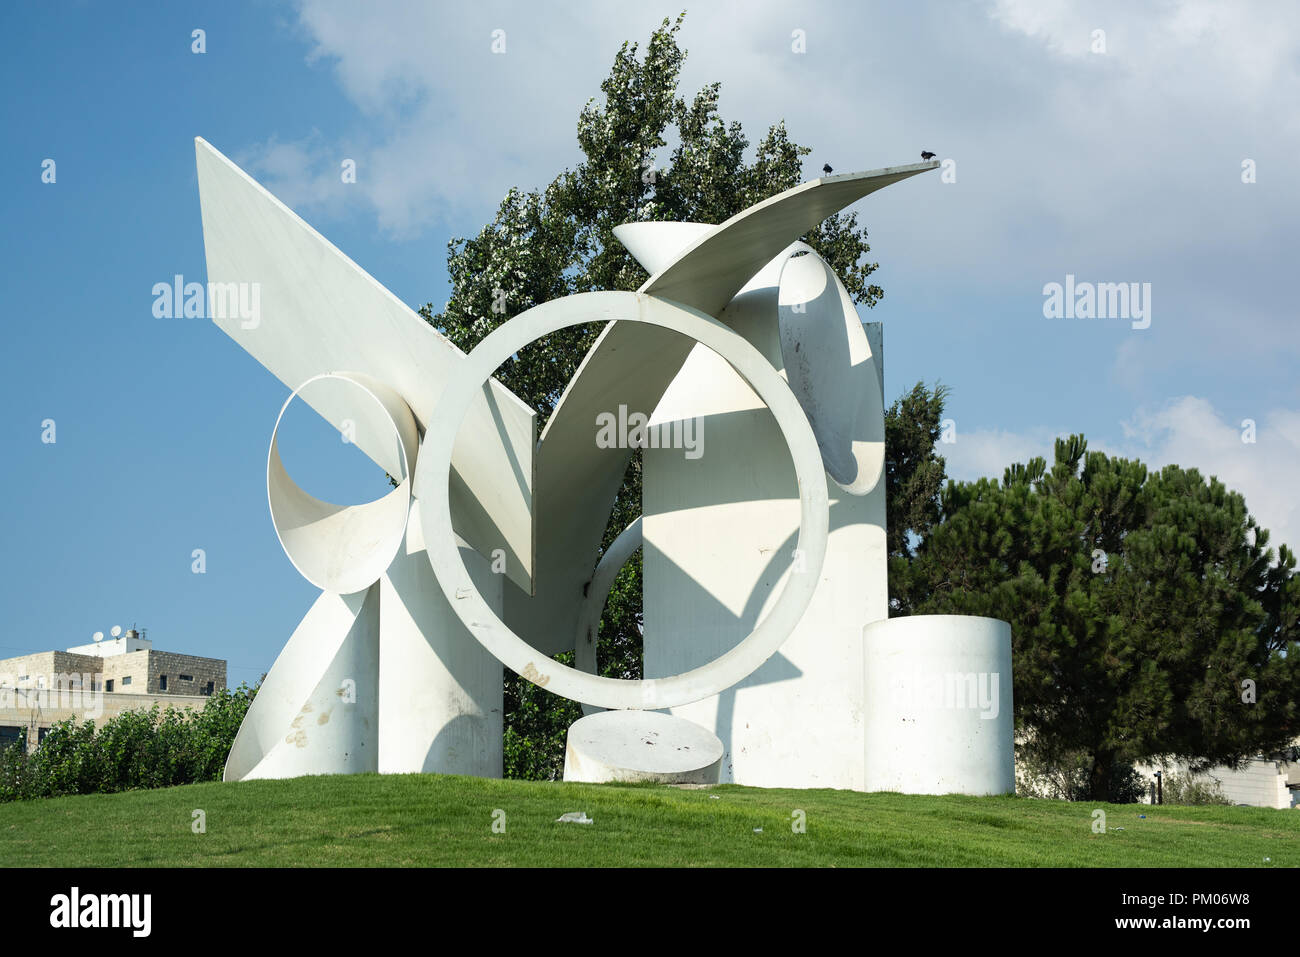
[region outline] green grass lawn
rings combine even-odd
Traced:
[[[727,785],[696,791],[657,786],[585,785],[478,779],[454,776],[373,774],[195,785],[167,789],[0,804],[0,866],[773,866],[1189,866],[1300,867],[1300,812],[1254,808],[1077,804],[1009,797],[917,796],[825,790],[771,790]],[[554,823],[557,816],[579,810],[595,820],[589,825]],[[1107,833],[1093,833],[1093,810],[1105,810]],[[193,810],[205,811],[206,833],[192,833]],[[794,809],[806,813],[806,833],[793,832]],[[505,834],[492,832],[496,809],[504,811]]]

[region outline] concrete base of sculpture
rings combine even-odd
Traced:
[[[692,722],[659,712],[621,710],[600,712],[581,718],[568,729],[564,775],[564,781],[592,783],[647,781],[670,784],[718,784],[723,747],[716,735]]]
[[[993,795],[1014,793],[1014,736],[1010,626],[1004,621],[984,617],[939,615],[896,618],[869,624],[863,630],[865,673],[865,790],[917,794],[947,794]]]

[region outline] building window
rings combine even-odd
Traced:
[[[114,691],[114,679],[106,679],[104,683],[104,691],[110,693]]]
[[[214,692],[214,681],[208,681],[204,688],[203,694],[208,695],[212,695]]]
[[[0,726],[0,747],[6,747],[17,743],[21,740],[23,729],[19,726]]]
[[[17,680],[20,681],[24,681],[28,680],[29,676],[30,675],[20,675]]]
[[[159,691],[167,691],[167,675],[159,675]]]
[[[179,674],[178,676],[179,680],[184,681],[193,681],[193,676],[184,674]]]
[[[122,685],[124,686],[132,684],[132,676],[125,676],[122,680]]]

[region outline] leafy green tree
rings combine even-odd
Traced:
[[[577,136],[584,160],[540,190],[510,189],[492,220],[472,238],[453,238],[447,246],[452,295],[440,312],[427,303],[420,313],[459,347],[468,351],[498,325],[538,304],[576,293],[597,290],[636,290],[649,276],[612,235],[615,226],[629,222],[670,220],[720,223],[751,205],[802,182],[801,161],[811,150],[790,140],[782,120],[769,128],[746,161],[750,143],[738,122],[725,123],[718,111],[720,83],[710,84],[689,99],[678,95],[678,77],[687,53],[676,42],[684,14],[654,30],[641,57],[636,43],[623,43],[601,88],[604,101],[590,100],[578,118]],[[511,673],[506,680],[506,774],[553,777],[562,765],[563,731],[579,713],[577,706],[544,694]],[[593,324],[561,330],[527,347],[497,370],[499,380],[537,411],[544,424],[601,328]],[[641,676],[641,597],[638,558],[620,573],[602,621],[598,651],[601,673],[618,677]],[[884,291],[870,280],[878,265],[865,259],[870,248],[854,213],[835,215],[804,237],[841,277],[855,301],[870,307],[879,301]],[[641,468],[636,455],[614,504],[602,549],[641,512]],[[664,158],[669,141],[677,143]]]
[[[508,671],[507,684],[507,716],[503,738],[504,777],[535,780],[558,780],[563,773],[567,728],[583,715],[581,706],[576,702],[555,695]],[[556,657],[568,665],[573,665],[573,652]]]
[[[209,696],[202,709],[191,717],[188,725],[192,744],[193,778],[197,781],[220,781],[236,736],[265,676],[264,673],[254,687],[242,682],[236,689],[220,689]]]
[[[1128,791],[1133,763],[1166,757],[1187,760],[1194,771],[1282,748],[1300,731],[1300,586],[1293,553],[1283,544],[1274,563],[1267,532],[1249,514],[1242,496],[1194,470],[1171,466],[1152,474],[1139,462],[1088,452],[1082,435],[1057,441],[1053,466],[1041,458],[1007,468],[1002,482],[949,483],[942,496],[941,515],[909,562],[897,562],[901,614],[939,613],[989,615],[1012,624],[1016,718],[1027,756],[1037,764],[1067,765],[1077,753],[1087,756],[1087,798],[1114,801]]]

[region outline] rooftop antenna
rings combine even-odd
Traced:
[[[102,642],[104,638],[104,633],[101,631],[94,632],[92,637],[94,642]]]
[[[110,634],[114,638],[118,638],[122,633],[122,629],[120,625],[116,625],[111,628]]]

